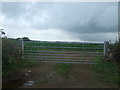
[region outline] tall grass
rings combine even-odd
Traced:
[[[119,76],[118,69],[119,71],[119,66],[118,66],[115,64],[111,62],[105,61],[104,58],[98,58],[97,63],[97,64],[92,65],[92,67],[95,72],[96,77],[106,82],[108,82],[112,84],[114,88],[115,87],[118,87],[119,85]]]
[[[18,62],[20,59],[21,58],[17,58],[17,50],[18,44],[16,40],[15,39],[3,38],[2,39],[2,74],[4,75],[8,72],[9,72],[12,67],[13,69],[14,64]]]
[[[2,75],[5,76],[6,76],[14,72],[15,70],[22,69],[22,68],[34,66],[34,64],[37,65],[35,63],[27,61],[24,57],[24,59],[22,59],[22,52],[19,52],[20,48],[19,49],[20,43],[19,44],[18,40],[7,38],[2,38]]]

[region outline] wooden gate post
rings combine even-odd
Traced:
[[[109,42],[108,41],[104,41],[104,56],[106,57],[108,49]]]

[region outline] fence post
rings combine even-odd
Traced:
[[[22,38],[21,37],[21,42],[22,54],[22,58],[23,60],[24,52],[24,42]]]
[[[104,56],[108,55],[107,54],[108,47],[109,43],[108,41],[104,41]]]
[[[0,35],[0,89],[2,90],[2,38]],[[1,32],[0,34],[1,35]]]
[[[62,43],[62,56],[63,54],[63,41]]]

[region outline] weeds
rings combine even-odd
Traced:
[[[67,76],[70,69],[71,69],[72,65],[73,64],[59,63],[61,64],[56,64],[56,67],[55,68],[58,74],[60,74],[62,76]]]
[[[17,50],[21,49],[17,47],[19,47],[19,43],[18,40],[7,38],[2,38],[2,75],[5,76],[6,76],[12,73],[16,70],[28,67],[34,66],[37,64],[35,63],[27,61],[24,57],[24,61],[22,58],[22,54]]]
[[[25,68],[29,68],[34,67],[38,65],[40,65],[40,63],[34,62],[30,62],[30,60],[27,60],[25,57],[23,60],[18,63],[12,64],[11,66],[7,67],[8,66],[5,67],[3,72],[2,75],[5,76],[9,75],[15,72],[16,71],[18,71]]]
[[[92,67],[95,72],[96,76],[104,81],[109,82],[112,84],[114,84],[112,85],[117,87],[119,83],[118,70],[118,66],[114,64],[111,62],[106,61],[102,58],[100,58],[97,60],[97,64],[92,65]]]
[[[119,64],[120,64],[120,43],[116,43],[108,46],[112,49],[114,61]]]

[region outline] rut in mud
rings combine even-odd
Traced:
[[[25,77],[23,78],[29,81],[34,81],[33,85],[25,85],[27,86],[23,85],[18,88],[97,88],[101,87],[99,88],[104,88],[108,87],[108,88],[112,87],[112,85],[108,83],[104,82],[100,80],[95,77],[94,73],[91,68],[90,65],[80,64],[73,64],[73,65],[70,70],[67,74],[69,75],[65,76],[60,76],[55,70],[55,65],[57,64],[53,63],[41,63],[41,65],[34,68],[25,69],[20,72],[23,73],[24,73],[30,70],[31,70],[31,73],[29,73],[28,77]]]

